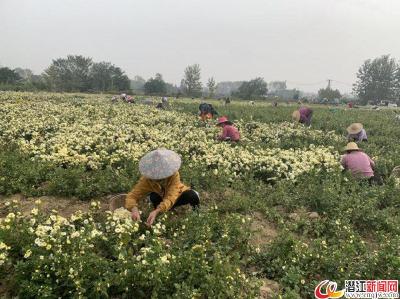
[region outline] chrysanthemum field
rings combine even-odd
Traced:
[[[237,101],[227,106],[214,102],[219,115],[227,115],[239,128],[242,139],[239,145],[214,141],[219,131],[214,122],[203,123],[197,119],[197,108],[200,101],[185,99],[172,100],[166,111],[140,104],[112,103],[108,95],[0,92],[0,294],[5,297],[36,298],[257,298],[313,298],[314,287],[325,278],[342,285],[346,279],[398,279],[400,275],[400,189],[395,178],[390,177],[392,169],[400,163],[400,123],[394,119],[395,111],[388,109],[375,111],[364,108],[348,110],[342,107],[314,107],[314,117],[311,128],[289,122],[291,113],[298,106],[282,104],[276,108],[265,102],[253,105]],[[142,155],[161,146],[180,153],[183,161],[181,176],[184,182],[199,191],[202,199],[200,212],[193,212],[183,209],[161,215],[151,229],[140,223],[133,223],[125,213],[112,213],[100,208],[110,195],[128,192],[139,176],[137,164]],[[351,122],[363,122],[370,140],[360,146],[375,160],[383,185],[370,185],[355,180],[340,167],[341,148],[346,144],[345,129]],[[78,199],[87,202],[88,209],[66,216],[62,209],[48,211],[39,200],[27,210],[21,208],[25,200],[44,199],[48,196]],[[21,200],[8,200],[13,194],[20,194]],[[276,287],[268,290],[265,284],[272,281]],[[143,203],[145,217],[149,211],[147,203]]]

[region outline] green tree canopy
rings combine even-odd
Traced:
[[[130,82],[128,76],[118,67],[108,62],[93,62],[91,58],[85,57],[78,55],[70,55],[65,58],[61,58],[54,60],[50,66],[46,69],[43,75],[50,89],[58,91],[78,91],[82,92],[91,91],[125,91],[130,89]]]
[[[132,81],[131,79],[131,89],[139,91],[143,91],[144,90],[144,86],[146,82],[146,80],[140,76],[136,75]]]
[[[22,79],[20,75],[14,70],[11,69],[7,67],[3,67],[1,68],[0,69],[0,83],[7,84],[14,84],[21,80]]]
[[[390,55],[384,55],[378,58],[366,60],[359,69],[357,75],[358,80],[354,85],[353,89],[363,103],[371,102],[375,104],[382,100],[390,100],[399,96],[400,84],[400,74],[399,67],[394,58],[391,58]]]
[[[46,69],[44,73],[44,77],[51,89],[59,91],[79,91],[83,92],[89,90],[91,84],[90,75],[90,68],[92,64],[92,60],[91,58],[78,55],[68,55],[66,59],[64,58],[59,58],[53,61],[51,65]]]
[[[211,98],[215,95],[216,85],[215,79],[212,77],[208,79],[207,85],[209,92],[209,97]]]
[[[285,90],[287,89],[286,81],[272,81],[268,83],[268,88],[270,91]]]
[[[248,81],[246,81],[242,83],[238,90],[238,91],[234,94],[240,98],[247,100],[255,99],[259,98],[263,96],[267,93],[268,89],[267,88],[267,84],[264,80],[264,79],[259,77]]]
[[[20,68],[15,68],[14,71],[24,80],[30,82],[28,81],[32,81],[32,78],[34,75],[32,71],[33,70]]]
[[[183,80],[185,92],[188,96],[197,97],[201,96],[202,94],[201,74],[201,72],[199,64],[195,64],[193,65],[187,66],[184,72],[184,82]]]
[[[126,91],[130,89],[130,81],[128,77],[120,67],[115,67],[117,66],[112,65],[110,69],[111,75],[111,89],[109,90]]]
[[[167,87],[165,82],[163,79],[161,74],[157,73],[154,78],[150,78],[144,85],[145,94],[157,94],[162,95],[160,94],[165,94],[167,90]]]
[[[111,69],[112,67],[111,63],[105,62],[100,62],[98,63],[93,63],[93,64],[90,69],[91,88],[95,90],[102,91],[112,90],[113,81],[112,83],[112,74]]]
[[[339,99],[342,97],[340,91],[336,89],[337,90],[334,90],[329,87],[321,89],[318,92],[318,97],[321,99],[326,99],[330,100],[330,101],[335,99]]]

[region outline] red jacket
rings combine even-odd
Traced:
[[[232,141],[239,141],[240,139],[240,134],[237,128],[232,125],[226,125],[223,127],[223,131],[222,133],[219,137],[220,140],[226,140],[228,139]]]

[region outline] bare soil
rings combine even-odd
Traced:
[[[253,221],[251,225],[252,235],[252,239],[251,237],[250,243],[255,246],[261,246],[270,243],[278,234],[278,233],[274,225],[270,222],[266,220],[262,214],[258,212],[254,212],[251,217],[252,217]]]

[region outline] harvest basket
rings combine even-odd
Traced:
[[[391,176],[395,178],[400,178],[400,166],[396,166],[392,171]]]
[[[125,201],[127,194],[123,193],[124,194],[120,194],[114,195],[114,196],[110,198],[109,203],[109,208],[112,212],[113,211],[119,208],[124,207],[125,207]]]

